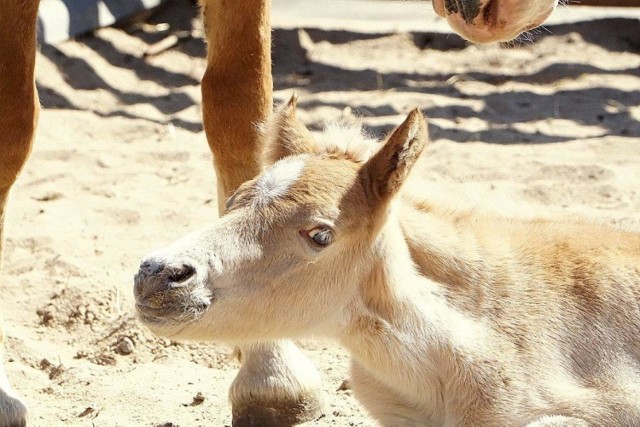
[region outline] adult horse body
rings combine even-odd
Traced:
[[[254,124],[264,121],[272,111],[270,0],[202,0],[208,46],[207,69],[202,81],[203,119],[208,141],[215,157],[215,167],[218,177],[220,200],[224,200],[236,190],[239,185],[257,175],[260,168],[255,153],[259,151],[260,139]],[[36,38],[36,18],[39,1],[0,0],[0,146],[0,256],[4,215],[9,192],[30,152],[39,109],[34,81]],[[235,424],[293,424],[319,415],[318,373],[295,346],[288,342],[247,345],[241,349],[243,365],[230,391]],[[434,4],[438,13],[446,17],[461,34],[471,40],[480,41],[504,40],[514,35],[511,25],[505,25],[503,10],[510,9],[509,21],[516,22],[520,32],[539,22],[542,10],[550,12],[558,0],[531,0],[496,4],[480,0],[437,0]],[[13,393],[0,362],[0,426],[23,425],[26,421],[26,405]],[[0,328],[0,356],[5,329]],[[482,37],[474,35],[473,28],[481,29]]]

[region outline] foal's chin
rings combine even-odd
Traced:
[[[154,334],[162,337],[174,339],[183,338],[184,329],[191,322],[184,322],[186,320],[175,317],[159,317],[142,312],[138,307],[137,309],[137,314],[138,320],[148,328]]]

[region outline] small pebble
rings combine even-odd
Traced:
[[[198,392],[194,398],[192,403],[191,406],[195,406],[199,405],[203,403],[205,399],[204,395],[200,392]]]
[[[133,342],[130,338],[126,337],[124,337],[118,342],[117,347],[118,350],[121,354],[126,355],[133,353],[135,349],[134,343]]]
[[[96,411],[95,410],[93,407],[87,407],[77,416],[79,417],[83,417],[92,413]]]

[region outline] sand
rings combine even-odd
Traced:
[[[14,386],[29,401],[32,425],[157,426],[230,425],[227,389],[238,367],[225,344],[179,343],[155,337],[135,321],[131,282],[141,257],[217,217],[215,175],[202,127],[199,81],[205,66],[201,24],[188,2],[180,2],[153,21],[170,23],[172,31],[193,30],[179,45],[149,58],[142,54],[168,34],[138,27],[100,29],[94,35],[43,48],[38,55],[37,81],[43,107],[34,151],[14,190],[7,221],[7,240],[0,305],[8,326],[7,369]],[[360,22],[358,30],[329,31],[311,27],[299,32],[290,19],[287,28],[274,31],[276,99],[284,100],[295,90],[300,96],[300,118],[315,130],[328,120],[360,118],[370,133],[380,136],[399,123],[410,109],[419,106],[430,119],[431,142],[421,172],[428,182],[425,191],[442,183],[463,186],[479,200],[504,200],[493,209],[541,212],[547,215],[580,215],[624,227],[640,228],[640,20],[608,18],[552,26],[513,46],[470,46],[455,35],[427,32],[384,32]],[[325,376],[326,414],[313,425],[375,426],[348,391],[336,391],[345,375],[349,357],[331,342],[309,340],[301,344]]]

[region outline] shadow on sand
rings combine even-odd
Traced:
[[[452,72],[432,73],[383,72],[373,69],[348,69],[311,60],[296,30],[274,30],[274,80],[276,89],[295,89],[301,87],[309,93],[367,91],[377,90],[442,95],[455,99],[482,99],[487,107],[478,112],[462,104],[423,109],[428,117],[455,120],[459,118],[476,118],[486,122],[490,130],[472,133],[461,130],[430,125],[433,139],[444,138],[459,142],[474,140],[490,143],[552,143],[572,139],[541,133],[521,133],[513,124],[561,117],[588,126],[598,126],[605,129],[606,134],[624,136],[640,133],[640,123],[630,114],[631,108],[640,105],[640,88],[623,90],[607,87],[557,91],[552,95],[542,95],[525,90],[499,91],[478,98],[461,92],[448,81],[461,76]],[[77,90],[103,89],[112,93],[122,105],[151,104],[164,114],[173,115],[193,105],[193,99],[181,93],[159,96],[122,91],[109,85],[91,65],[81,58],[68,56],[54,46],[44,46],[41,53],[54,63],[68,85]],[[534,35],[534,41],[576,33],[585,41],[614,52],[640,53],[640,33],[637,29],[637,21],[618,19],[604,19],[589,22],[549,27],[550,32]],[[552,85],[556,82],[591,75],[640,75],[640,66],[635,66],[611,71],[588,64],[566,62],[553,64],[531,73],[523,72],[513,76],[497,72],[466,72],[463,77],[498,87],[510,82]],[[100,55],[112,66],[130,69],[142,80],[150,80],[169,89],[200,84],[193,76],[158,67],[143,57],[136,57],[122,51],[110,41],[98,36],[86,36],[78,40]],[[410,34],[410,40],[428,56],[430,51],[458,51],[470,48],[459,37],[427,32]],[[197,9],[187,1],[175,4],[151,19],[156,22],[168,22],[174,31],[184,30],[197,15]],[[336,45],[393,36],[389,34],[365,34],[346,31],[324,31],[312,29],[306,31],[315,43],[321,42]],[[369,116],[388,116],[399,114],[391,104],[375,107],[335,102],[321,104],[341,110],[348,107],[358,114]],[[72,100],[64,97],[55,88],[39,87],[44,108],[79,109]],[[206,51],[203,39],[191,38],[174,48],[192,56],[204,59]],[[193,132],[202,131],[202,124],[176,119],[173,124]],[[367,127],[375,136],[385,133],[392,127],[390,123]],[[158,37],[140,32],[130,34],[148,43],[156,42]],[[321,106],[318,102],[301,100],[300,107],[309,109]],[[124,110],[117,110],[108,115],[137,118]],[[616,100],[618,112],[611,112],[607,107],[608,100]],[[535,49],[534,43],[511,49]]]

